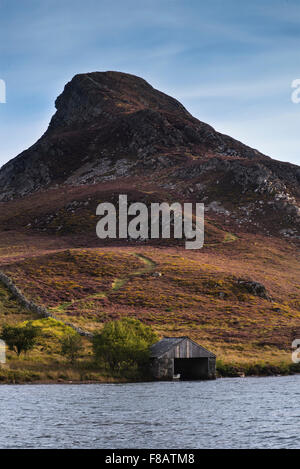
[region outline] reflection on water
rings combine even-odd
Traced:
[[[269,378],[247,378],[221,379],[214,381],[124,384],[58,385],[0,385],[0,448],[167,448],[299,448],[300,444],[298,428],[299,414],[300,376]]]

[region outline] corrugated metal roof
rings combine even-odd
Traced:
[[[151,357],[159,357],[165,353],[173,347],[177,345],[183,340],[187,338],[186,336],[182,337],[165,337],[158,342],[151,346],[150,351]]]

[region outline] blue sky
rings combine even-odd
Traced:
[[[5,80],[7,87],[7,103],[0,105],[0,166],[36,141],[46,129],[54,110],[54,100],[75,73],[94,71],[117,70],[135,74],[144,78],[157,88],[179,99],[197,118],[277,159],[300,164],[299,132],[300,106],[291,102],[291,82],[300,77],[300,0],[254,0],[250,2],[237,0],[52,0],[0,0],[0,79]]]

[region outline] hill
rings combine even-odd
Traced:
[[[141,78],[117,72],[96,72],[75,76],[55,102],[57,110],[46,132],[37,143],[0,169],[0,267],[30,299],[44,306],[60,320],[74,324],[90,332],[100,329],[105,321],[125,316],[132,316],[152,325],[160,335],[188,335],[216,353],[225,364],[238,363],[242,368],[262,361],[268,365],[290,364],[290,344],[299,335],[300,303],[299,279],[300,167],[276,161],[216,131],[208,125],[197,120],[176,100],[154,89]],[[95,233],[97,204],[104,201],[117,202],[119,194],[127,194],[129,201],[156,202],[205,202],[205,243],[203,249],[196,251],[185,250],[183,243],[173,239],[168,241],[99,240]],[[0,323],[9,322],[13,323],[38,318],[11,299],[13,308],[8,307],[9,292],[1,285],[0,304]],[[56,359],[54,346],[48,360]]]

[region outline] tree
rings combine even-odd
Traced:
[[[62,355],[66,356],[70,361],[73,364],[79,356],[80,352],[82,348],[82,339],[79,334],[75,333],[66,333],[63,337],[60,342],[61,344],[61,351]]]
[[[102,361],[109,368],[113,371],[135,367],[140,368],[146,365],[149,358],[149,347],[158,340],[156,333],[148,326],[135,319],[127,318],[109,322],[105,324],[101,333],[94,335],[93,342],[93,350],[96,361]]]
[[[22,352],[25,353],[33,349],[36,343],[37,339],[40,334],[40,329],[28,323],[26,326],[22,325],[18,326],[14,326],[4,325],[1,333],[0,338],[5,342],[9,349],[15,352],[19,357]]]

